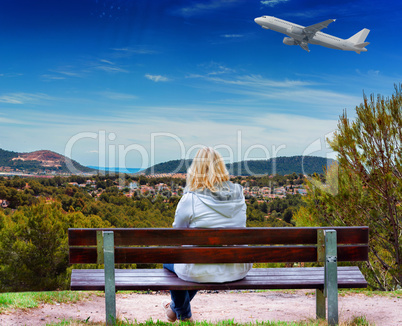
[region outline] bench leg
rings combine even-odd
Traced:
[[[328,325],[338,325],[338,293],[337,270],[337,247],[336,230],[326,230],[325,239],[325,257],[326,255],[325,264],[325,289],[328,302]]]
[[[105,283],[105,293],[106,315],[106,325],[112,325],[116,320],[116,300],[115,293],[116,295],[115,284],[115,270],[114,247],[114,235],[112,231],[103,231],[104,243],[104,261]]]
[[[322,319],[326,319],[326,298],[324,293],[324,289],[322,288],[318,289],[317,287],[316,292],[316,318]]]

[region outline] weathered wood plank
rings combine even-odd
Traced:
[[[95,247],[70,247],[69,250],[69,263],[72,264],[96,264],[97,262],[97,248]]]
[[[311,271],[301,268],[252,269],[245,279],[239,281],[227,283],[196,283],[186,282],[178,278],[172,273],[166,270],[161,269],[157,270],[122,270],[116,269],[116,289],[121,290],[157,290],[180,289],[214,289],[218,290],[233,289],[311,289],[322,287],[324,283],[324,269],[316,266],[314,276],[311,276]],[[104,290],[104,277],[103,270],[73,270],[72,275],[71,290]],[[338,285],[340,288],[347,287],[366,287],[367,283],[357,267],[338,267]],[[282,277],[278,277],[278,269],[281,276]],[[294,274],[295,269],[299,275]],[[293,273],[288,274],[290,269]]]
[[[273,246],[271,247],[187,247],[141,248],[116,248],[116,262],[120,262],[163,263],[233,263],[256,262],[292,262],[296,261],[311,262],[316,261],[316,247],[312,246],[301,246],[285,247]]]
[[[340,262],[353,261],[367,261],[368,259],[368,252],[369,248],[368,245],[352,245],[348,246],[337,246],[337,252],[338,256],[337,260]]]
[[[337,232],[337,240],[338,244],[351,244],[368,243],[368,227],[329,227],[323,228],[315,227],[307,228],[249,228],[227,229],[168,229],[164,228],[146,229],[113,228],[103,229],[69,229],[69,246],[96,246],[96,230],[110,230],[115,232],[115,242],[116,246],[144,245],[205,245],[258,244],[316,244],[317,240],[317,229],[335,229]]]
[[[320,269],[316,267],[279,267],[277,268],[272,268],[270,274],[276,274],[280,275],[284,272],[281,271],[286,271],[286,274],[298,273],[301,268],[307,274],[317,273],[321,273]],[[137,268],[137,269],[115,269],[121,274],[127,273],[131,274],[133,270],[135,270],[135,273],[139,275],[143,274],[145,275],[156,274],[160,274],[163,270],[162,268],[152,269],[141,269]],[[349,273],[360,272],[359,268],[356,266],[342,266],[342,270],[344,274]],[[248,275],[256,275],[261,272],[265,274],[266,268],[253,268]],[[88,269],[73,269],[74,273],[88,273]],[[103,269],[89,269],[93,272],[90,273],[96,274],[97,273],[102,274],[104,273]]]
[[[142,247],[115,248],[115,258],[116,264],[125,263],[222,263],[265,262],[317,262],[317,248],[314,246],[260,246],[258,247],[150,247],[140,248]],[[355,246],[338,246],[338,261],[365,261],[368,257],[368,245],[359,245]],[[84,263],[93,264],[97,263],[97,251],[95,247],[90,248],[86,247],[70,247],[70,264]]]

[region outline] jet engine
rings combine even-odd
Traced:
[[[288,37],[286,37],[283,39],[283,43],[287,45],[296,45],[295,39]]]
[[[289,28],[288,27],[287,32],[291,34],[302,35],[303,33],[303,29],[295,26],[293,26]]]

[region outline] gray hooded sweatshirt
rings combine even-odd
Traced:
[[[212,192],[207,189],[190,192],[186,190],[177,207],[173,227],[176,228],[227,228],[246,227],[246,206],[242,186],[229,182],[225,182],[221,188],[216,192]],[[203,283],[204,282],[215,282],[220,283],[234,281],[244,278],[253,265],[246,263],[237,263],[235,264],[174,264],[175,271],[179,278],[187,281]]]

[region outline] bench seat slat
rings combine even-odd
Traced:
[[[316,267],[292,267],[288,268],[286,266],[287,273],[290,274],[294,273],[298,274],[300,268],[303,268],[307,274],[317,273],[321,273],[320,269]],[[135,273],[138,275],[144,275],[146,276],[154,274],[160,275],[160,269],[145,269],[137,268]],[[357,266],[342,266],[342,273],[349,273],[360,272]],[[257,275],[259,273],[266,275],[265,268],[253,268],[252,271],[253,275]],[[132,275],[132,269],[115,269],[122,275],[125,273]],[[283,268],[272,268],[270,274],[270,275],[277,274],[275,273],[281,274]],[[88,273],[88,269],[74,269],[74,273],[81,273],[85,274]],[[101,274],[105,273],[103,269],[91,269],[94,275],[97,273]]]
[[[274,278],[281,279],[282,277],[286,277],[286,280],[296,279],[303,280],[301,279],[311,280],[321,278],[321,274],[317,273],[310,275],[298,274],[300,275],[294,274],[289,275],[285,274],[278,274],[271,275],[270,273],[269,277]],[[147,280],[157,279],[162,276],[157,274],[151,275],[145,275],[143,274],[139,275],[135,273],[127,273],[125,274],[119,274],[119,279],[121,280],[125,279],[129,280],[133,280],[133,277],[136,277],[135,282],[136,282],[142,279]],[[86,281],[97,280],[103,280],[105,275],[98,273],[96,275],[92,274],[76,274],[75,277],[77,279],[84,277]],[[354,279],[361,275],[358,273],[349,273],[342,275],[342,279]],[[262,274],[256,275],[248,275],[247,278],[255,280],[262,279],[268,277],[266,274]],[[163,275],[163,277],[170,278],[175,278],[178,276]]]
[[[116,269],[116,290],[153,290],[208,289],[220,290],[237,289],[313,289],[323,287],[324,283],[324,269],[320,267],[314,268],[291,268],[259,269],[252,269],[245,279],[239,281],[227,283],[196,283],[186,282],[178,278],[172,273],[164,269],[152,270],[124,270]],[[71,290],[104,290],[104,277],[103,270],[73,270],[71,281]],[[367,287],[367,283],[365,280],[358,267],[338,267],[338,287],[342,288],[355,287],[353,288]],[[314,269],[314,274],[311,273],[311,269]]]

